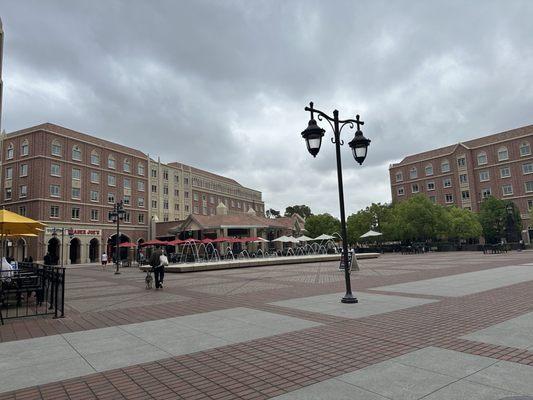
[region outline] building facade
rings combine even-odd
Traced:
[[[244,187],[235,180],[183,164],[175,162],[166,164],[150,159],[150,210],[152,218],[156,217],[157,221],[163,222],[184,220],[190,215],[215,215],[217,205],[222,202],[228,209],[228,214],[246,213],[251,209],[259,215],[263,215],[265,210],[261,192]]]
[[[116,227],[110,214],[116,202],[123,201],[126,212],[120,228],[120,240],[135,242],[147,240],[149,235],[148,186],[148,160],[145,154],[139,151],[52,124],[48,123],[4,135],[2,139],[2,157],[1,202],[5,208],[44,223],[48,226],[38,238],[25,238],[11,244],[11,255],[18,259],[30,256],[35,260],[42,260],[47,251],[57,263],[71,264],[97,261],[104,250],[111,255],[116,239]]]
[[[533,207],[533,125],[527,126],[467,141],[406,157],[399,163],[391,165],[389,169],[392,201],[401,201],[420,193],[428,196],[431,201],[443,205],[452,205],[478,212],[483,199],[491,195],[499,199],[512,200],[520,210],[524,228],[530,229],[530,214]]]

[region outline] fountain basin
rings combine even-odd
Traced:
[[[340,261],[340,254],[326,254],[322,255],[311,255],[299,256],[277,257],[227,260],[205,262],[185,263],[172,264],[164,268],[166,273],[178,273],[204,271],[235,268],[255,267],[292,264],[310,263]],[[380,253],[360,253],[355,255],[359,261],[361,259],[375,258],[379,257]],[[152,267],[149,266],[140,266],[140,270],[145,271]]]

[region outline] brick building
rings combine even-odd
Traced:
[[[137,242],[148,239],[149,220],[148,207],[148,160],[145,153],[53,124],[47,123],[4,135],[2,139],[2,159],[1,202],[5,208],[45,223],[48,228],[37,238],[20,239],[12,244],[10,251],[18,260],[30,255],[36,260],[41,260],[47,251],[60,262],[62,249],[64,264],[96,261],[104,249],[109,253],[115,240],[116,228],[109,214],[117,201],[124,201],[126,213],[121,226],[121,241]],[[64,228],[64,243],[60,243]]]
[[[530,231],[530,236],[533,240],[533,231],[529,221],[533,202],[533,125],[519,128],[471,140],[405,157],[401,162],[389,167],[392,201],[401,201],[419,193],[427,195],[433,202],[443,205],[452,205],[478,212],[482,199],[491,195],[499,199],[512,200],[519,208],[523,222],[523,227]]]

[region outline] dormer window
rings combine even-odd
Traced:
[[[81,150],[79,146],[75,145],[72,149],[72,160],[81,161],[81,159],[82,155]]]
[[[506,147],[500,147],[498,150],[498,161],[504,161],[509,159],[508,150]]]
[[[27,139],[23,141],[21,147],[21,156],[28,156],[29,154],[29,143]]]

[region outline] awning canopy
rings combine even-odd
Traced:
[[[132,248],[137,247],[137,244],[129,242],[126,242],[119,244],[119,247],[124,248]]]
[[[330,235],[324,234],[323,234],[319,236],[314,239],[315,240],[331,240],[336,238]]]
[[[169,242],[162,241],[160,240],[155,239],[145,242],[144,242],[139,245],[143,247],[148,246],[155,246],[159,245],[160,246],[164,246],[169,245]]]
[[[278,238],[273,240],[273,242],[291,243],[299,243],[299,241],[295,238],[291,236],[282,236]]]
[[[383,234],[372,230],[370,230],[364,234],[360,236],[360,238],[364,238],[371,237],[380,236]]]
[[[304,242],[316,240],[316,239],[311,238],[304,235],[301,236],[296,238],[298,240],[302,242]]]

